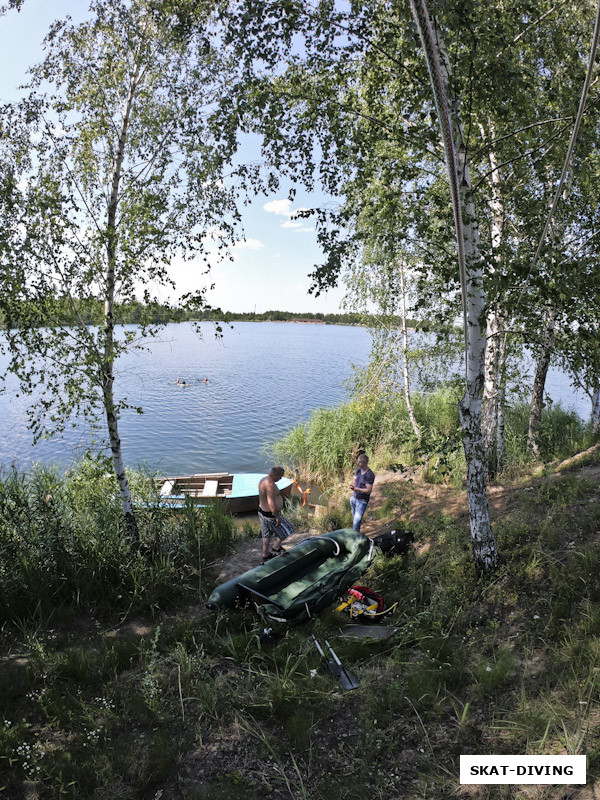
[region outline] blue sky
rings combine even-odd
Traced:
[[[308,294],[310,282],[308,275],[322,258],[313,225],[309,219],[291,220],[291,214],[298,208],[315,206],[323,202],[322,196],[305,194],[299,187],[293,205],[287,199],[288,186],[284,185],[276,195],[258,198],[242,211],[246,242],[234,248],[232,261],[214,264],[208,279],[216,288],[207,296],[211,304],[232,311],[262,311],[274,309],[302,312],[338,313],[343,295],[342,289],[335,289],[318,298]],[[68,14],[76,21],[86,17],[88,6],[87,0],[26,0],[20,13],[12,11],[0,18],[0,102],[15,101],[19,96],[18,86],[25,82],[28,67],[39,61],[43,55],[42,42],[51,22]],[[192,265],[175,263],[172,273],[180,293],[197,289],[198,270]]]

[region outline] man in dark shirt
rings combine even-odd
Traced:
[[[371,469],[368,468],[368,457],[363,454],[357,457],[357,467],[350,487],[353,491],[350,501],[353,517],[353,529],[360,533],[361,522],[369,501],[373,487],[375,476]]]

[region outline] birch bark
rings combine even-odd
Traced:
[[[499,391],[501,366],[500,361],[500,352],[502,344],[503,330],[502,316],[498,304],[494,303],[488,310],[486,326],[486,347],[482,412],[482,433],[488,473],[489,478],[494,478],[498,468],[497,441],[498,437]],[[491,219],[492,271],[498,270],[500,266],[500,248],[503,236],[504,211],[500,193],[501,176],[496,152],[491,148],[489,155],[491,175],[491,188],[492,192],[489,205]],[[488,123],[489,134],[492,140],[496,139],[495,129],[492,123]],[[481,134],[485,139],[485,129],[480,125]]]
[[[471,184],[466,144],[463,134],[458,101],[450,109],[446,97],[451,83],[451,69],[444,43],[438,30],[434,31],[425,0],[411,0],[411,7],[425,51],[443,137],[453,204],[461,276],[465,337],[465,394],[458,406],[467,468],[467,493],[473,554],[475,562],[481,569],[489,570],[497,564],[497,553],[490,518],[486,484],[486,468],[480,417],[484,378],[485,336],[482,329],[485,315],[482,263],[474,204],[472,199]]]
[[[501,338],[499,356],[498,383],[498,407],[497,428],[496,451],[496,468],[499,473],[504,464],[505,442],[505,420],[506,398],[506,333]]]
[[[139,83],[141,65],[138,61],[135,67],[122,116],[122,122],[113,167],[110,199],[107,218],[107,241],[106,250],[107,262],[105,282],[104,321],[104,356],[102,366],[102,393],[114,470],[116,475],[127,533],[134,548],[139,548],[139,532],[134,512],[130,489],[125,471],[118,425],[118,416],[115,411],[114,392],[114,307],[118,241],[118,231],[117,218],[120,184],[133,102]]]
[[[497,310],[492,310],[487,314],[486,329],[486,344],[481,426],[488,476],[492,479],[497,471],[497,437],[499,405],[500,350],[502,334],[502,325]]]
[[[596,386],[593,392],[592,399],[592,409],[591,416],[592,428],[594,436],[598,436],[600,433],[600,386]]]
[[[406,316],[406,298],[404,266],[401,260],[399,266],[400,275],[402,331],[402,351],[403,371],[405,399],[410,420],[415,436],[419,442],[421,438],[421,432],[414,413],[410,389],[410,384],[408,366],[408,336]]]
[[[466,303],[467,337],[466,391],[459,405],[459,411],[467,469],[467,492],[473,552],[476,563],[487,569],[494,567],[497,561],[497,554],[491,524],[487,494],[487,465],[480,418],[484,378],[485,338],[481,325],[485,314],[485,303],[478,230],[476,221],[474,204],[470,196],[471,184],[465,143],[459,125],[455,123],[455,138],[459,171],[459,184],[464,205],[464,239],[466,266]]]

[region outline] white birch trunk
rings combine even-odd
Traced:
[[[114,396],[114,302],[118,240],[117,217],[120,184],[133,100],[137,89],[140,67],[139,63],[132,77],[128,95],[123,113],[120,133],[114,161],[107,222],[107,264],[105,280],[104,325],[104,355],[102,367],[102,391],[114,471],[117,479],[126,529],[132,545],[135,549],[139,549],[139,533],[133,507],[130,489],[125,470],[118,427],[118,416],[115,409]]]
[[[500,363],[500,352],[503,327],[499,310],[496,304],[488,310],[486,328],[486,348],[482,413],[482,433],[489,478],[493,478],[497,470],[497,436],[499,405]],[[500,193],[501,178],[498,159],[493,149],[488,153],[491,172],[491,187],[492,193],[489,202],[491,229],[492,259],[492,273],[500,267],[500,248],[503,237],[504,211]],[[495,139],[495,129],[491,121],[488,125],[490,138]],[[480,125],[481,134],[485,139],[486,133],[484,127]]]
[[[473,552],[476,563],[487,569],[494,567],[497,561],[497,554],[491,524],[487,494],[487,466],[480,417],[484,379],[485,337],[482,330],[482,322],[485,312],[485,304],[478,231],[473,203],[469,196],[471,184],[465,146],[460,129],[456,126],[456,136],[458,140],[457,155],[465,221],[464,230],[465,253],[467,268],[467,336],[468,340],[465,394],[459,405],[459,411],[467,469],[467,492]]]
[[[528,448],[536,459],[540,459],[539,436],[543,405],[543,398],[547,374],[554,346],[555,318],[555,310],[550,306],[546,314],[541,352],[537,364],[532,390],[528,434]]]
[[[485,455],[483,446],[480,417],[484,378],[485,334],[482,329],[485,311],[481,257],[474,205],[471,196],[471,185],[466,146],[463,135],[458,107],[453,107],[451,116],[446,98],[451,76],[450,65],[444,45],[438,31],[434,33],[425,0],[411,0],[411,7],[424,46],[443,137],[452,196],[463,293],[465,336],[465,394],[459,405],[459,411],[467,468],[467,493],[473,554],[475,562],[480,569],[489,570],[497,564],[497,553],[491,525],[487,496]]]
[[[505,442],[505,419],[506,397],[506,333],[501,337],[499,357],[498,381],[498,403],[497,426],[496,455],[496,471],[500,472],[504,464]]]
[[[600,435],[600,386],[595,386],[592,396],[592,406],[591,417],[592,429],[594,436]]]
[[[486,324],[486,344],[484,374],[484,383],[481,420],[483,444],[485,453],[488,475],[491,479],[496,474],[496,448],[499,402],[499,357],[501,341],[501,325],[498,313],[494,310],[488,313]]]
[[[404,267],[402,261],[399,264],[401,287],[401,298],[402,340],[402,355],[404,386],[405,400],[411,424],[415,435],[419,442],[421,438],[421,432],[415,416],[411,397],[408,367],[408,335],[406,317],[406,300],[404,274]]]

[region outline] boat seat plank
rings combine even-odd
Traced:
[[[162,497],[172,494],[175,485],[175,481],[171,480],[165,481],[160,489],[159,494]]]
[[[218,480],[206,480],[202,493],[202,496],[207,497],[216,497],[219,483]]]

